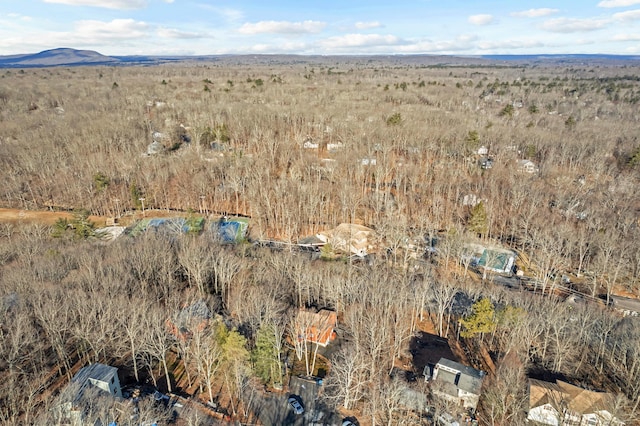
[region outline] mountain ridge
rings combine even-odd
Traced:
[[[81,50],[70,48],[55,48],[31,54],[0,56],[0,66],[53,66],[76,65],[90,65],[121,62],[119,59],[104,55],[92,50]]]
[[[158,64],[170,62],[191,62],[212,61],[231,58],[238,60],[261,62],[285,62],[305,60],[313,61],[318,59],[327,58],[339,60],[352,59],[376,59],[398,61],[420,62],[426,65],[478,65],[529,63],[568,64],[583,64],[587,61],[597,63],[623,63],[640,60],[640,55],[584,54],[538,54],[516,55],[444,55],[422,54],[400,55],[324,55],[265,54],[261,55],[240,54],[179,56],[181,55],[121,55],[108,56],[92,50],[81,50],[70,48],[56,48],[42,51],[37,53],[8,55],[0,56],[0,68],[75,66]]]

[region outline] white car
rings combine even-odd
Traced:
[[[442,413],[444,414],[439,415],[437,419],[437,424],[441,426],[460,426],[460,425],[451,415],[447,413]]]
[[[304,413],[304,409],[296,397],[292,396],[291,395],[288,399],[288,401],[289,405],[293,408],[294,412],[299,415]]]

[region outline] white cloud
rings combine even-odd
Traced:
[[[218,7],[207,4],[196,4],[197,7],[214,13],[221,16],[226,20],[232,23],[236,23],[240,21],[244,18],[244,14],[241,10],[229,8]]]
[[[392,35],[368,34],[345,34],[347,35],[330,37],[320,42],[321,46],[327,49],[339,49],[357,47],[391,46],[398,45],[403,43],[399,37]]]
[[[607,8],[611,8],[626,7],[635,5],[640,4],[640,0],[604,0],[599,3],[598,4],[599,7]]]
[[[85,42],[104,42],[110,40],[121,40],[134,39],[146,37],[149,26],[145,23],[140,21],[136,21],[132,19],[116,19],[108,22],[93,20],[78,21],[75,26],[75,31],[73,35],[81,39]]]
[[[423,40],[396,47],[396,50],[401,53],[450,53],[450,54],[469,50],[474,47],[472,42],[478,38],[473,35],[462,35],[453,40],[440,40],[436,41],[428,40]]]
[[[276,21],[262,21],[254,23],[245,23],[238,31],[243,34],[277,33],[280,34],[296,34],[317,33],[323,30],[328,25],[324,22],[307,20],[302,22]]]
[[[150,26],[145,23],[131,19],[121,19],[106,22],[94,20],[79,21],[74,23],[72,27],[65,31],[42,31],[37,29],[26,32],[19,33],[15,36],[0,32],[0,49],[7,50],[11,52],[30,53],[58,47],[69,47],[84,49],[96,50],[104,54],[130,54],[147,53],[156,46],[146,45],[151,35]],[[156,41],[155,45],[161,44]]]
[[[468,17],[468,22],[472,24],[481,26],[486,25],[488,25],[494,22],[494,18],[492,15],[488,14],[480,14],[476,15],[473,15]]]
[[[621,12],[613,14],[613,19],[626,22],[638,20],[640,19],[640,10],[628,10],[630,11]]]
[[[19,19],[20,20],[27,22],[32,21],[32,17],[24,15],[22,15],[18,13],[8,13],[7,16],[13,20]]]
[[[545,21],[541,26],[541,29],[552,32],[565,33],[582,32],[593,31],[601,29],[605,27],[608,22],[604,20],[590,19],[562,18],[556,18]]]
[[[640,41],[640,34],[617,34],[612,37],[613,42],[614,41],[624,41],[622,42],[631,41]]]
[[[549,16],[558,13],[560,9],[542,8],[536,9],[530,9],[522,11],[514,12],[511,13],[511,16],[518,17],[529,18],[533,18]]]
[[[538,48],[543,47],[546,45],[538,40],[501,40],[499,41],[484,41],[477,44],[480,49],[485,50],[491,50],[493,51],[503,49],[515,49]]]
[[[176,29],[170,28],[158,28],[157,33],[160,37],[174,39],[192,39],[205,38],[206,36],[205,34],[190,32],[181,31]]]
[[[139,9],[147,6],[147,0],[45,0],[43,2],[69,5],[74,6],[88,6],[112,9]]]
[[[290,42],[292,43],[280,43],[276,45],[266,44],[257,44],[249,47],[248,50],[255,53],[285,53],[297,53],[305,51],[308,47],[308,44],[303,43]]]
[[[372,21],[370,22],[357,22],[355,23],[355,27],[360,30],[364,30],[368,29],[379,28],[383,26],[380,22],[376,21]]]

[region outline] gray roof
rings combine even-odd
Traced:
[[[75,403],[79,402],[87,391],[92,390],[96,391],[99,393],[105,392],[101,389],[93,385],[92,380],[109,383],[113,377],[117,377],[117,369],[118,368],[99,363],[95,363],[84,367],[78,371],[71,381],[69,385],[65,390],[67,394],[65,398],[68,398],[71,402]]]
[[[195,320],[209,320],[211,317],[211,312],[208,307],[204,300],[199,300],[181,310],[178,316],[178,321],[181,325],[192,322]]]
[[[100,380],[98,381],[109,382],[113,376],[117,376],[117,369],[118,368],[99,363],[95,363],[84,367],[76,373],[72,380],[72,383],[81,383],[88,382],[89,379]]]
[[[442,366],[454,370],[460,374],[455,374],[449,371],[439,368],[438,371],[437,380],[441,380],[448,383],[453,383],[460,389],[467,392],[479,395],[482,382],[486,374],[485,372],[476,369],[442,357],[437,363],[436,367]]]

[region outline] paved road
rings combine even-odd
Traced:
[[[341,418],[324,404],[318,396],[321,388],[313,381],[293,377],[290,382],[289,387],[289,393],[269,394],[256,404],[257,408],[256,411],[260,420],[264,425],[281,426],[305,426],[309,425],[326,426],[339,425]],[[299,395],[305,410],[304,414],[296,415],[293,410],[289,405],[287,401],[290,394]]]

